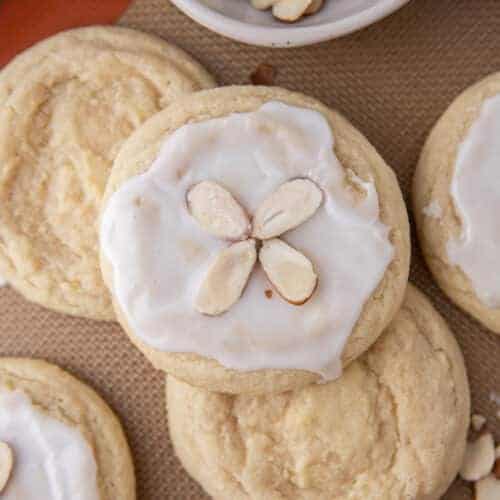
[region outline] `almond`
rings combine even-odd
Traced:
[[[0,441],[0,493],[3,491],[10,477],[12,471],[13,465],[13,454],[12,450],[8,444],[4,442]]]
[[[500,482],[497,478],[492,475],[488,475],[475,483],[475,500],[500,500]]]
[[[317,285],[318,278],[311,262],[307,257],[284,242],[278,239],[273,239],[264,242],[259,254],[259,260],[269,280],[281,296],[289,302],[295,305],[302,305],[311,297]]]
[[[492,470],[495,460],[495,447],[493,437],[491,433],[485,433],[475,441],[467,443],[466,451],[463,463],[459,473],[461,477],[467,481],[476,481],[488,475]]]
[[[253,7],[259,10],[265,10],[269,8],[274,4],[276,0],[251,0],[251,3]]]
[[[323,4],[323,0],[312,0],[312,2],[309,6],[304,12],[305,15],[311,15],[317,12],[321,8]]]
[[[245,211],[228,190],[216,183],[211,181],[203,181],[193,186],[187,193],[187,200],[188,208],[191,214],[197,221],[201,227],[214,236],[224,239],[231,240],[241,240],[246,238],[250,231],[250,221]]]
[[[323,194],[320,188],[313,182],[307,179],[296,179],[283,184],[277,190],[264,200],[257,210],[253,222],[253,236],[259,239],[270,239],[279,236],[285,232],[298,226],[312,216],[317,210],[321,204],[323,198]]]
[[[273,5],[273,15],[277,18],[283,21],[292,22],[298,20],[305,12],[309,6],[312,2],[312,0],[281,0]]]
[[[256,243],[252,238],[241,242],[236,243],[225,249],[220,252],[210,267],[202,284],[196,300],[196,308],[199,312],[212,316],[220,315],[225,312],[240,298],[247,283],[257,258]]]

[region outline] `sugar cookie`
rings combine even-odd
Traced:
[[[441,288],[454,302],[494,332],[500,333],[500,220],[499,160],[500,150],[500,72],[490,76],[469,88],[457,98],[439,120],[430,134],[422,151],[413,182],[413,203],[418,232],[423,253],[428,265]]]
[[[224,395],[193,387],[170,376],[167,381],[167,402],[170,433],[176,453],[187,470],[215,500],[326,500],[383,500],[436,500],[442,496],[459,470],[464,452],[469,420],[470,402],[467,378],[463,358],[456,341],[443,320],[423,295],[410,285],[402,308],[390,326],[367,352],[347,367],[341,378],[327,384],[314,384],[298,390],[272,395]]]
[[[342,365],[352,361],[371,345],[398,310],[406,288],[410,252],[407,215],[395,175],[366,140],[343,117],[310,98],[278,88],[228,87],[202,92],[182,100],[151,119],[127,141],[115,162],[103,205],[100,236],[103,274],[113,294],[118,318],[134,342],[156,366],[194,385],[224,392],[277,392],[340,375]]]
[[[0,442],[10,450],[11,456],[9,476],[0,496],[5,500],[27,500],[71,498],[82,500],[132,500],[136,499],[134,471],[129,449],[119,421],[103,400],[91,389],[58,367],[40,360],[13,358],[0,358]],[[0,467],[5,467],[6,462],[0,459]]]
[[[61,312],[98,319],[114,319],[110,299],[99,272],[96,231],[97,212],[112,163],[123,141],[145,120],[181,95],[215,85],[212,79],[189,55],[158,38],[129,29],[116,27],[89,27],[63,32],[42,42],[22,53],[0,72],[0,274],[28,299]]]

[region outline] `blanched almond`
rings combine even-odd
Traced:
[[[312,0],[312,2],[309,6],[304,12],[305,15],[311,15],[315,13],[321,8],[323,4],[323,0]]]
[[[480,480],[475,483],[475,500],[500,500],[500,482],[497,478],[492,475],[489,475],[484,478]]]
[[[459,472],[460,476],[467,481],[476,481],[488,475],[492,470],[495,460],[495,447],[493,437],[489,432],[479,437],[476,441],[468,442],[464,459],[462,466]]]
[[[269,8],[274,4],[276,0],[251,0],[251,3],[253,7],[259,10],[265,10]]]
[[[321,204],[323,198],[323,194],[320,188],[313,182],[307,179],[296,179],[283,184],[262,203],[257,210],[253,222],[253,236],[260,239],[269,239],[279,236],[285,232],[298,226],[312,216],[317,210]]]
[[[14,459],[12,450],[7,443],[0,441],[0,493],[2,492],[6,485],[10,477],[12,471]]]
[[[273,15],[277,18],[284,21],[292,22],[298,20],[305,12],[309,6],[312,2],[312,0],[281,0],[274,4],[273,9]]]
[[[311,296],[316,288],[318,279],[311,262],[308,258],[284,242],[278,239],[273,239],[264,242],[259,254],[259,260],[269,280],[281,296],[289,302],[295,305],[300,305],[305,303]]]
[[[209,269],[202,284],[196,300],[196,309],[201,313],[213,316],[221,314],[229,309],[241,296],[246,285],[257,258],[256,243],[252,238],[241,242],[235,243],[229,247],[221,251]]]
[[[244,210],[228,190],[216,183],[211,181],[202,181],[191,188],[187,194],[187,198],[188,208],[191,214],[206,231],[219,238],[230,240],[238,240],[245,239],[248,235],[250,231],[250,222],[248,217]]]

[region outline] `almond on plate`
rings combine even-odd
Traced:
[[[2,492],[6,485],[10,477],[12,471],[13,465],[13,454],[12,450],[7,443],[0,441],[0,493]]]
[[[282,297],[289,302],[295,305],[303,305],[312,295],[317,286],[318,278],[311,262],[307,257],[284,242],[278,239],[272,239],[264,242],[259,254],[259,260],[270,282]]]
[[[224,239],[231,240],[241,240],[246,238],[250,231],[250,221],[245,211],[228,190],[216,183],[211,181],[203,181],[191,187],[187,194],[187,200],[188,208],[191,214],[197,221],[201,227],[214,236]]]
[[[251,0],[251,3],[253,7],[259,10],[265,10],[271,7],[272,7],[276,0]]]
[[[317,12],[322,7],[324,0],[312,0],[312,2],[309,6],[304,12],[305,15],[311,15]]]
[[[317,210],[322,203],[323,195],[322,191],[313,181],[306,179],[297,179],[282,184],[279,188],[263,201],[256,211],[253,222],[253,236],[259,239],[270,239],[279,236],[285,232],[298,226],[311,217]]]
[[[277,18],[283,21],[292,22],[297,20],[305,13],[312,3],[313,0],[280,0],[273,5],[273,15]]]
[[[241,242],[235,243],[220,252],[210,267],[197,296],[195,307],[200,312],[211,316],[215,316],[225,312],[240,298],[247,283],[257,258],[256,243],[252,238]]]

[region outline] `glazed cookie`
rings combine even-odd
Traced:
[[[183,94],[214,86],[214,82],[204,69],[183,52],[158,38],[128,29],[116,27],[89,27],[64,32],[46,40],[25,51],[0,72],[0,228],[0,274],[28,299],[61,312],[93,318],[110,320],[114,318],[110,298],[101,278],[98,261],[96,221],[98,209],[112,163],[123,141],[145,120]]]
[[[496,73],[472,86],[456,99],[436,124],[429,136],[423,149],[414,179],[413,192],[414,211],[422,250],[429,267],[444,292],[458,305],[494,332],[500,333],[500,221],[500,199],[498,159],[500,155],[500,73]]]
[[[457,343],[444,321],[423,295],[410,285],[403,306],[392,323],[370,350],[349,366],[338,380],[276,395],[255,396],[218,394],[192,387],[169,376],[167,383],[167,401],[170,433],[177,454],[188,471],[214,499],[221,500],[324,500],[328,499],[345,500],[438,500],[459,471],[465,448],[470,406],[468,383],[463,359]]]
[[[94,391],[75,378],[59,368],[43,361],[30,359],[0,358],[0,497],[4,500],[52,500],[69,498],[83,500],[132,500],[136,499],[134,471],[129,449],[120,423],[108,406]]]
[[[340,115],[308,97],[273,87],[229,87],[202,92],[180,101],[148,121],[126,142],[114,165],[103,204],[100,237],[103,275],[112,292],[117,317],[134,342],[156,366],[183,380],[208,389],[234,393],[276,392],[339,376],[342,367],[368,349],[398,310],[406,287],[410,253],[407,215],[395,175],[361,134]]]

